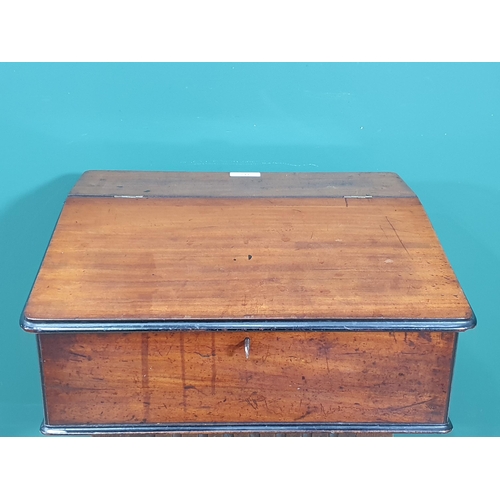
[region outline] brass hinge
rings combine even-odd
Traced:
[[[345,194],[344,199],[368,199],[372,198],[372,195],[346,195]]]

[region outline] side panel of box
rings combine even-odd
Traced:
[[[456,333],[278,332],[166,332],[162,333],[60,334],[40,334],[40,350],[46,410],[46,423],[50,425],[116,425],[204,422],[209,423],[302,423],[348,422],[441,424],[447,421],[448,400],[456,339]],[[250,339],[249,352],[245,353],[245,337]]]

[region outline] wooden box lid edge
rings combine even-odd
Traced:
[[[282,311],[275,311],[274,315],[261,317],[257,315],[243,316],[240,312],[230,316],[223,314],[208,318],[201,317],[205,311],[200,311],[192,317],[175,314],[167,318],[162,313],[151,316],[144,310],[142,315],[121,317],[121,313],[108,317],[98,314],[87,318],[72,313],[60,315],[46,316],[41,308],[35,312],[26,307],[21,318],[21,327],[28,331],[39,333],[74,332],[153,331],[186,330],[254,330],[397,331],[425,330],[430,331],[462,331],[475,327],[476,318],[456,281],[456,293],[461,294],[457,301],[461,310],[437,311],[426,319],[425,313],[414,317],[400,318],[397,310],[372,315],[356,314],[346,317],[341,313],[331,317],[327,308],[320,316],[299,314],[281,315]],[[362,192],[367,192],[365,188],[369,184],[383,190],[385,195],[380,194],[379,198],[408,198],[400,200],[386,200],[389,204],[397,203],[410,204],[409,210],[423,210],[417,197],[403,182],[397,174],[387,173],[300,173],[280,174],[264,173],[272,192],[261,182],[242,195],[238,190],[213,195],[212,198],[219,197],[289,197],[290,190],[294,190],[299,198],[317,197],[318,188],[342,186],[346,189],[362,185]],[[209,173],[173,172],[88,171],[80,179],[68,198],[68,202],[83,202],[115,204],[121,205],[135,200],[112,200],[116,198],[149,197],[149,193],[143,196],[115,195],[108,189],[112,183],[116,189],[128,188],[137,193],[137,178],[145,180],[146,184],[138,186],[143,188],[159,179],[159,185],[164,192],[157,191],[157,197],[172,198],[169,178],[174,180],[174,192],[184,189],[185,198],[198,197],[195,192],[200,186],[212,183],[212,188],[221,184],[231,187],[233,180],[227,172]],[[393,238],[395,250],[402,259],[407,259],[408,250],[401,240],[392,223],[388,219],[386,231],[380,226],[381,235]],[[136,200],[140,203],[169,203],[165,200]],[[365,203],[386,203],[384,199],[374,200],[353,200]],[[371,195],[352,195],[353,198],[371,197]],[[432,227],[426,229],[432,240]],[[247,201],[239,200],[227,203],[233,204]],[[261,179],[250,177],[251,182]],[[248,200],[249,204],[261,201]],[[285,179],[285,183],[279,184],[280,179]],[[443,266],[450,266],[443,259]],[[90,190],[83,194],[84,188]],[[386,262],[394,262],[388,258]],[[324,198],[324,193],[318,196]],[[98,185],[102,180],[103,186]]]
[[[127,198],[182,197],[230,197],[274,197],[278,198],[309,197],[315,198],[328,197],[338,198],[347,197],[417,197],[397,174],[378,172],[286,172],[190,172],[168,171],[95,171],[89,170],[84,173],[71,191],[70,196],[120,197]]]
[[[105,333],[128,332],[207,331],[237,332],[246,331],[314,331],[371,332],[448,331],[459,332],[474,328],[478,322],[474,313],[471,309],[471,317],[454,319],[385,319],[305,320],[195,320],[186,321],[182,320],[148,321],[141,320],[133,321],[99,321],[77,320],[69,321],[52,320],[34,320],[27,318],[23,312],[20,321],[20,325],[25,331],[33,333]]]

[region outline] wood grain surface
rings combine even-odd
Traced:
[[[257,332],[253,333],[175,332],[177,333],[49,334],[39,335],[48,425],[169,423],[182,422],[327,422],[446,423],[453,354],[457,335],[450,333],[335,333]],[[246,358],[243,346],[246,335],[251,339],[250,357]]]
[[[71,192],[70,196],[130,196],[157,197],[279,197],[338,197],[351,196],[398,197],[416,197],[413,192],[396,173],[274,173],[262,172],[259,177],[231,177],[228,172],[148,172],[126,171],[86,171]]]
[[[261,319],[314,319],[471,318],[472,312],[423,208],[417,198],[381,198],[359,199],[319,198],[154,198],[149,199],[70,197],[65,205],[25,311],[28,320],[92,320]]]

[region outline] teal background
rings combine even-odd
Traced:
[[[450,409],[454,436],[500,436],[500,339],[496,327],[499,305],[500,261],[500,64],[360,64],[202,64],[0,64],[0,277],[0,436],[37,436],[43,414],[35,337],[19,329],[18,321],[66,195],[83,171],[90,169],[167,170],[354,171],[393,171],[401,175],[422,201],[479,321],[476,329],[460,335]]]

